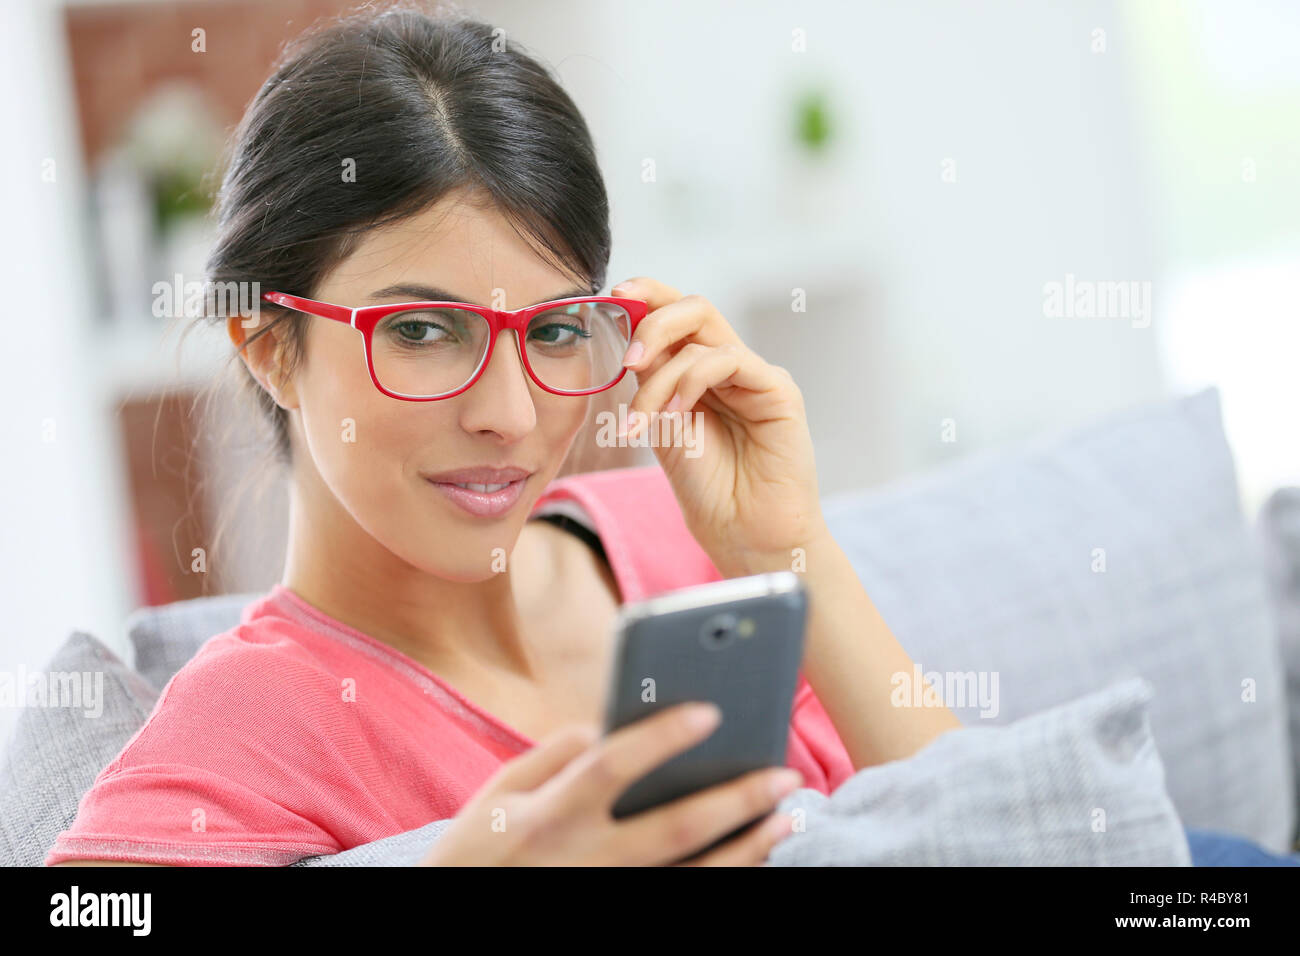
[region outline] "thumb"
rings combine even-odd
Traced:
[[[600,738],[600,729],[594,725],[578,723],[565,726],[549,734],[530,750],[510,760],[502,766],[493,782],[491,790],[531,790],[539,787],[562,770],[566,765],[591,746]]]

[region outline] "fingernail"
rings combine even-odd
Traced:
[[[715,727],[721,719],[721,710],[715,705],[706,703],[692,707],[691,712],[688,719],[693,729],[703,731]]]
[[[791,833],[792,831],[792,820],[788,815],[782,814],[775,814],[764,826],[764,831],[766,836],[771,839],[778,839]]]
[[[791,793],[801,785],[803,780],[802,776],[798,771],[788,768],[774,776],[770,784],[772,796],[779,799]]]
[[[679,394],[675,393],[672,398],[663,410],[665,414],[670,414],[680,408],[682,404],[682,400]]]
[[[626,352],[622,363],[625,368],[633,365],[640,361],[644,354],[645,350],[641,342],[637,341],[632,343]]]

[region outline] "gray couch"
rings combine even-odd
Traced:
[[[836,862],[1187,862],[1170,823],[1235,833],[1279,853],[1296,845],[1300,690],[1300,490],[1283,490],[1270,501],[1258,530],[1248,527],[1240,511],[1233,464],[1222,430],[1218,394],[1209,390],[1185,398],[1147,405],[1091,425],[1008,449],[973,456],[916,479],[825,501],[827,519],[881,613],[922,670],[972,697],[947,701],[968,728],[906,762],[861,771],[840,801],[891,825],[862,840],[893,841]],[[73,634],[48,669],[104,672],[105,710],[92,720],[77,710],[27,708],[0,761],[0,864],[38,866],[57,833],[71,823],[80,796],[142,723],[168,680],[207,638],[231,626],[253,594],[202,599],[138,612],[128,624],[134,659],[129,667],[92,635]],[[1114,772],[1115,782],[1087,794],[1090,807],[1109,800],[1115,820],[1140,803],[1144,819],[1125,839],[1157,847],[1136,857],[1114,837],[1104,850],[1056,839],[1044,813]],[[783,841],[788,863],[825,861],[812,833]],[[959,830],[937,838],[919,803],[942,810],[939,790],[955,795],[947,811]],[[382,855],[359,847],[325,863],[383,862]],[[1106,747],[1080,747],[1078,724],[1110,739]],[[406,862],[439,831],[405,840]],[[822,835],[834,834],[836,803],[828,803]],[[925,787],[925,802],[899,793],[906,786]],[[1122,752],[1122,770],[1097,764]],[[1003,828],[968,840],[972,827]],[[1057,763],[1039,760],[1050,749]]]

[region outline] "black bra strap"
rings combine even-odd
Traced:
[[[608,565],[608,559],[604,548],[599,536],[580,523],[564,514],[553,513],[537,516],[534,520],[544,520],[581,538],[588,546],[592,548],[601,560]]]

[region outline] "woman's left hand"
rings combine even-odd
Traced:
[[[827,534],[819,500],[812,444],[801,393],[787,369],[769,364],[746,346],[715,307],[700,295],[686,295],[651,278],[640,277],[621,283],[610,294],[647,301],[650,310],[638,326],[629,349],[631,355],[639,343],[645,351],[628,366],[637,376],[639,388],[628,409],[629,435],[650,431],[647,437],[673,487],[687,527],[724,577],[791,568],[795,551]],[[654,412],[679,412],[692,417],[689,423],[668,421]],[[655,443],[671,436],[679,440],[666,445]],[[639,427],[636,412],[650,419]],[[691,447],[679,439],[688,435]]]

